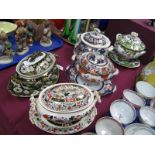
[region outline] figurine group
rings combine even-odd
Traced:
[[[17,28],[15,32],[16,48],[16,52],[18,55],[22,55],[28,52],[29,50],[29,46],[32,46],[35,41],[39,41],[41,45],[42,46],[47,47],[52,45],[51,36],[51,24],[49,20],[17,20],[16,22]],[[0,31],[0,64],[7,64],[12,62],[14,53],[12,48],[12,44],[9,40],[8,37],[8,33],[4,32],[5,31]]]
[[[17,50],[17,54],[22,55],[26,53],[29,49],[29,46],[32,46],[35,40],[34,37],[35,33],[36,35],[37,33],[31,22],[27,22],[27,20],[19,20],[15,23],[17,23],[18,27],[16,31],[16,40]],[[43,25],[42,34],[40,39],[40,43],[41,45],[46,47],[51,45],[52,44],[51,37],[51,26],[49,21],[47,20],[43,20]]]

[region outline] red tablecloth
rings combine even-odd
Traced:
[[[20,98],[12,96],[7,90],[8,80],[9,82],[10,77],[15,71],[15,66],[13,66],[0,72],[0,134],[48,134],[30,123],[29,118],[29,110],[30,102],[28,98]],[[129,69],[121,67],[115,66],[119,68],[120,72],[119,75],[113,78],[113,82],[117,85],[117,91],[113,94],[102,97],[102,103],[99,103],[96,105],[98,113],[94,122],[87,128],[78,134],[85,132],[94,132],[95,126],[95,122],[101,117],[105,116],[109,111],[110,104],[116,99],[121,98],[122,96],[122,91],[127,88],[131,89],[134,87],[135,83],[135,79],[137,75],[141,70],[143,66],[140,67],[135,69]],[[73,48],[73,47],[67,44],[64,44],[63,48],[58,49],[53,53],[55,53],[60,56],[57,59],[58,64],[63,65],[64,69],[71,63],[71,59]],[[64,71],[60,73],[60,81],[58,82],[67,82],[66,74],[65,73],[65,69]]]

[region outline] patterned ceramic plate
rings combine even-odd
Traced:
[[[58,82],[59,78],[59,69],[57,67],[53,67],[54,71],[53,71],[47,75],[41,78],[35,82],[32,81],[28,83],[25,79],[23,81],[23,79],[19,77],[17,73],[14,73],[11,77],[11,79],[8,85],[8,90],[13,96],[24,97],[30,97],[30,96],[32,93],[38,95],[39,91],[43,90],[45,88],[50,85],[55,84]]]
[[[55,125],[49,122],[38,114],[35,107],[31,106],[29,113],[29,118],[32,123],[33,124],[34,124],[39,128],[42,130],[52,134],[73,134],[81,131],[82,130],[83,130],[89,126],[94,120],[96,115],[97,115],[97,109],[94,107],[91,113],[90,113],[85,117],[81,119],[78,123],[74,124],[71,126],[64,127]]]
[[[138,60],[129,62],[125,60],[122,60],[122,59],[118,57],[118,55],[113,52],[109,52],[109,57],[116,63],[121,66],[128,68],[136,68],[140,66],[140,61]]]
[[[93,91],[97,91],[101,94],[99,95],[105,95],[110,94],[116,91],[116,86],[113,84],[112,83],[110,80],[107,80],[103,82],[97,83],[93,83],[87,80],[82,78],[80,75],[80,74],[77,73],[76,69],[72,66],[68,66],[67,69],[67,76],[70,81],[73,82],[83,85],[87,86],[87,87]]]

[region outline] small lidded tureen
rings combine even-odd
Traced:
[[[116,86],[110,81],[111,78],[119,73],[119,70],[116,68],[114,66],[110,60],[105,56],[103,55],[99,55],[93,52],[86,52],[82,54],[77,56],[73,64],[67,68],[67,75],[70,81],[85,85],[91,89],[91,90],[100,91],[98,92],[102,95],[110,94],[112,93],[116,90]]]
[[[78,36],[78,40],[75,46],[74,51],[74,55],[78,55],[83,53],[86,52],[100,52],[101,50],[102,54],[104,52],[109,52],[107,51],[112,50],[112,47],[110,47],[111,42],[110,42],[109,38],[104,35],[99,29],[95,28],[94,31],[88,32],[83,33]]]
[[[26,57],[19,62],[16,67],[16,73],[11,76],[11,80],[9,84],[9,90],[13,95],[23,97],[28,97],[33,93],[35,92],[36,93],[45,87],[54,83],[58,83],[57,82],[59,78],[59,70],[56,64],[56,60],[54,55],[48,52],[42,52],[38,51]]]
[[[70,128],[73,132],[77,132],[77,130],[75,129],[71,129],[71,126],[75,126],[74,125],[80,129],[80,126],[78,126],[78,124],[80,125],[83,120],[83,118],[85,118],[89,116],[90,118],[93,111],[94,111],[95,105],[99,97],[97,93],[93,93],[91,90],[86,87],[82,85],[71,83],[59,83],[61,84],[56,84],[48,87],[46,88],[40,93],[38,98],[34,98],[33,94],[30,99],[31,101],[31,107],[30,111],[33,110],[39,118],[45,121],[43,122],[47,122],[49,123],[52,129],[52,125],[55,130],[58,130],[65,127],[67,132]],[[91,119],[89,118],[87,123],[90,124]],[[59,133],[59,131],[55,133]],[[29,116],[32,117],[32,115]],[[61,132],[63,135],[62,131]]]
[[[120,65],[125,66],[123,67],[133,68],[138,67],[140,64],[139,60],[137,59],[146,53],[145,48],[146,50],[146,47],[142,40],[138,37],[138,33],[134,32],[131,32],[131,34],[120,34],[120,33],[116,35],[116,41],[114,45],[115,52],[112,52],[111,56],[110,56],[114,61]]]
[[[145,49],[145,45],[138,36],[138,34],[134,32],[131,32],[133,33],[127,35],[117,34],[116,39],[115,48],[119,55],[120,55],[124,58],[129,60],[132,59],[136,59],[140,57],[141,56],[146,53]]]

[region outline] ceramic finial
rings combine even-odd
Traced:
[[[135,37],[138,37],[138,33],[134,32],[131,32],[131,35]]]

